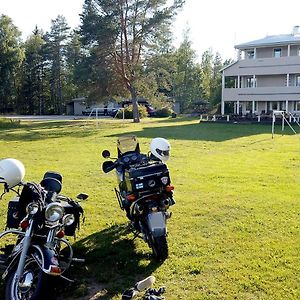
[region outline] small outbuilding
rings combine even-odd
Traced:
[[[69,103],[68,102],[66,107],[67,109],[67,115],[82,115],[82,111],[86,109],[86,98],[84,97],[79,97],[81,98],[76,98],[72,99]]]

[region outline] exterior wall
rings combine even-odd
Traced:
[[[257,88],[239,88],[241,89],[229,88],[223,89],[223,100],[226,101],[239,101],[237,100],[244,101],[287,101],[285,100],[294,101],[300,101],[300,87],[259,87]]]
[[[272,75],[268,75],[266,76],[257,76],[256,79],[257,83],[257,87],[281,87],[286,86],[286,75],[276,75],[270,76]]]
[[[300,46],[298,45],[294,46],[291,46],[290,49],[290,56],[299,56],[299,52]]]
[[[262,58],[273,58],[274,56],[274,49],[281,49],[281,53],[282,57],[287,56],[288,52],[288,47],[286,46],[274,46],[274,47],[256,48],[256,57],[257,59]]]
[[[67,111],[67,115],[82,115],[82,110],[86,109],[85,98],[77,98],[68,103],[66,107]]]
[[[240,75],[241,76],[260,75],[291,74],[300,73],[300,56],[293,56],[288,57],[275,58],[253,59],[249,59],[241,60],[232,65],[224,70],[224,76],[236,76]]]
[[[74,102],[74,115],[82,115],[82,111],[86,108],[86,105],[81,102]]]
[[[256,112],[259,114],[266,113],[268,111],[267,104],[264,100],[263,102],[259,102],[257,103],[257,107]]]

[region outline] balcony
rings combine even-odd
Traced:
[[[256,75],[264,75],[293,74],[300,73],[300,56],[285,56],[287,57],[273,58],[246,59],[237,61],[236,63],[224,70],[224,76],[236,76],[241,75],[239,76]]]
[[[226,101],[238,101],[236,100],[243,101],[287,101],[285,100],[294,101],[300,101],[300,87],[296,86],[291,87],[273,87],[251,88],[227,88],[223,89],[223,100]]]

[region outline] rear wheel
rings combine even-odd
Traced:
[[[154,257],[159,260],[165,260],[168,256],[168,245],[166,236],[164,235],[165,236],[152,237],[151,242],[151,246],[153,254]]]
[[[40,268],[37,262],[32,258],[28,258],[25,263],[23,275],[21,279],[17,281],[16,274],[16,268],[10,274],[7,281],[6,286],[5,294],[6,300],[35,300],[42,299],[43,295],[43,288],[46,281],[44,276],[46,276]]]

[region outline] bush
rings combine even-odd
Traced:
[[[130,105],[124,109],[124,118],[127,119],[133,119],[133,107],[134,106]],[[146,107],[139,105],[138,108],[140,118],[148,117],[146,116],[148,115]],[[119,110],[116,116],[117,118],[122,119],[123,117],[123,110]]]
[[[155,117],[168,117],[172,115],[173,111],[171,108],[167,107],[164,107],[155,111]]]
[[[21,123],[20,120],[8,119],[4,118],[0,118],[0,129],[12,129],[21,127]]]

